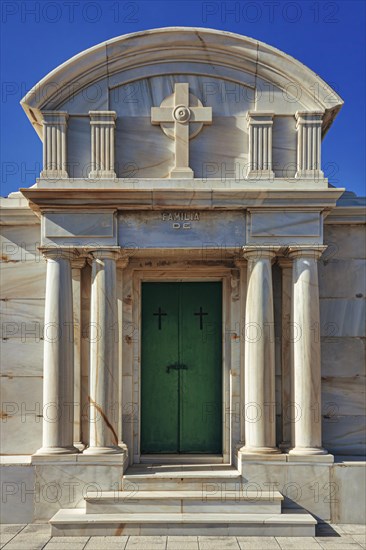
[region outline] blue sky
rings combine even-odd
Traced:
[[[365,196],[365,46],[366,4],[365,0],[347,1],[288,1],[274,0],[252,1],[140,1],[39,0],[15,1],[1,0],[1,77],[2,83],[1,120],[1,141],[2,197],[21,187],[31,186],[39,174],[42,158],[41,142],[19,104],[25,93],[47,73],[72,56],[98,43],[119,35],[151,28],[170,26],[195,26],[221,29],[253,37],[276,47],[293,56],[315,71],[341,95],[345,104],[323,143],[323,169],[332,184]]]

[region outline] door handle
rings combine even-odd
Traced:
[[[189,368],[184,364],[180,363],[176,362],[176,363],[169,365],[166,367],[166,371],[169,375],[170,371],[171,370],[186,370]]]

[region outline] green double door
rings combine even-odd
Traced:
[[[222,449],[222,282],[172,283],[142,283],[142,349],[141,364],[141,453],[205,453],[220,454]]]

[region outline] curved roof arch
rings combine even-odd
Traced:
[[[134,68],[170,63],[191,62],[208,64],[214,68],[225,67],[248,73],[259,79],[271,82],[282,90],[290,85],[298,87],[302,95],[320,111],[324,113],[323,122],[323,134],[327,131],[343,103],[341,97],[323,80],[313,71],[294,58],[275,48],[255,39],[225,31],[205,28],[169,27],[142,31],[117,37],[92,47],[71,58],[53,70],[34,86],[20,102],[38,133],[42,136],[42,111],[55,110],[72,95],[101,80]]]

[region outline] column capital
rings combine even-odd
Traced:
[[[120,256],[117,261],[117,268],[121,269],[125,269],[127,266],[129,262],[129,257],[127,256]]]
[[[305,124],[322,125],[322,121],[324,114],[322,111],[298,111],[295,113],[296,125],[296,129],[300,124]]]
[[[67,111],[42,111],[43,120],[42,123],[44,126],[47,125],[66,125],[69,117],[69,115]]]
[[[260,260],[261,259],[269,259],[271,260],[276,257],[281,247],[268,245],[267,246],[257,245],[249,245],[242,248],[243,256],[244,258],[253,260],[254,259]]]
[[[288,268],[292,268],[292,261],[289,257],[281,256],[277,258],[277,263],[281,268],[282,269]]]
[[[112,124],[114,125],[117,117],[117,113],[114,111],[89,111],[90,120],[90,124]]]
[[[72,259],[71,260],[71,264],[73,269],[81,269],[85,266],[87,258],[86,256],[79,256],[81,257],[76,257]]]
[[[115,247],[117,248],[98,248],[90,250],[89,251],[88,257],[92,260],[100,260],[109,259],[117,261],[119,257],[120,251],[120,247]]]
[[[264,112],[248,111],[247,116],[247,120],[248,126],[252,125],[253,124],[259,125],[263,124],[268,125],[273,125],[273,118],[275,114],[274,112]]]
[[[302,245],[304,246],[298,245],[300,246],[290,246],[288,250],[288,257],[292,259],[299,258],[311,258],[317,261],[321,257],[323,253],[328,247],[325,245]]]
[[[247,266],[247,261],[243,258],[238,257],[234,259],[235,266],[238,268],[246,268]]]
[[[80,255],[79,251],[77,249],[73,248],[49,247],[39,247],[40,251],[47,261],[47,259],[60,259],[66,259],[72,262],[78,259]]]

